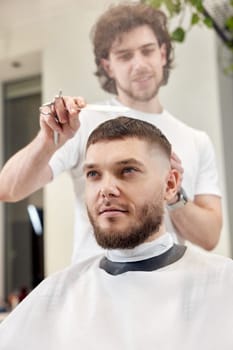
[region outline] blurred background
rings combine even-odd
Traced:
[[[98,16],[111,4],[122,1],[97,0],[0,0],[0,167],[14,153],[32,139],[39,129],[38,116],[38,109],[41,103],[50,100],[62,89],[64,95],[83,96],[89,102],[101,101],[108,96],[102,91],[93,73],[95,68],[89,33]],[[233,141],[232,135],[233,125],[233,84],[232,75],[224,75],[220,58],[223,51],[223,45],[214,31],[205,27],[195,27],[189,33],[184,43],[175,45],[175,63],[168,86],[161,88],[162,102],[166,109],[189,125],[206,131],[211,138],[215,148],[223,198],[224,224],[220,241],[215,252],[232,257],[233,245],[232,233],[233,229],[233,184],[231,180],[233,173],[233,161],[232,157]],[[5,300],[19,292],[23,296],[44,277],[70,264],[73,244],[73,207],[74,199],[71,181],[68,174],[64,174],[45,188],[19,203],[11,204],[0,203],[0,300]]]

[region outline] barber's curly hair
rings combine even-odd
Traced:
[[[101,64],[101,59],[109,57],[109,53],[113,43],[117,37],[122,34],[131,31],[131,30],[143,25],[148,25],[153,31],[158,41],[160,47],[165,43],[166,51],[166,58],[167,62],[164,68],[162,85],[166,85],[172,65],[173,59],[173,49],[170,36],[167,29],[167,19],[165,15],[162,11],[156,9],[149,5],[138,3],[126,3],[112,6],[105,13],[101,15],[93,28],[91,32],[91,37],[94,48],[95,61],[97,68],[95,74],[98,78],[103,89],[110,93],[116,94],[117,92],[114,79],[109,77]]]

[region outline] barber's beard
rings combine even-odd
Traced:
[[[163,204],[163,200],[158,203],[154,204],[145,204],[138,212],[137,217],[135,217],[135,222],[127,227],[125,230],[113,231],[111,230],[107,231],[101,228],[95,221],[89,210],[88,211],[88,215],[94,230],[95,237],[98,244],[105,249],[131,249],[143,243],[150,237],[159,231],[161,224],[163,220],[164,211]]]
[[[116,86],[118,91],[120,91],[120,90],[129,98],[133,101],[142,102],[148,102],[158,95],[160,88],[163,84],[163,79],[162,79],[154,85],[151,89],[143,89],[140,91],[135,89],[131,87],[125,87],[121,85],[117,80],[116,82]]]

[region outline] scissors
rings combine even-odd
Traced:
[[[55,101],[58,98],[62,98],[62,90],[59,90],[58,96],[57,94],[54,99],[54,100],[43,104],[42,105],[39,109],[40,113],[46,116],[51,115],[51,111],[50,110],[47,112],[43,111],[43,107],[50,107],[50,108],[55,105]],[[59,141],[59,133],[56,131],[54,131],[54,144],[57,145],[58,145]],[[59,122],[58,117],[55,114],[55,119],[58,124]]]

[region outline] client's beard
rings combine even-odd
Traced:
[[[117,232],[109,231],[107,232],[100,227],[95,221],[87,207],[89,219],[93,227],[95,237],[98,244],[105,249],[131,249],[145,242],[149,237],[158,232],[162,222],[164,213],[163,202],[161,201],[160,203],[156,203],[156,205],[146,204],[143,206],[135,219],[135,224],[130,225],[126,230]]]

